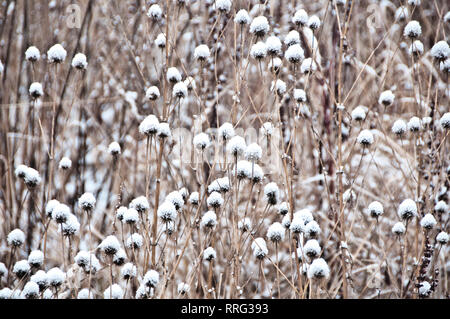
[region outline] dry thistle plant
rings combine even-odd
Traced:
[[[449,248],[450,130],[450,9],[448,1],[353,1],[221,0],[79,1],[75,14],[66,10],[74,1],[37,1],[2,1],[0,24],[0,298],[50,299],[271,298],[449,298],[450,272]]]

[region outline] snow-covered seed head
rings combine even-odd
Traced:
[[[149,136],[151,136],[157,133],[159,125],[159,121],[155,115],[149,115],[140,123],[139,128],[139,132],[144,135]]]
[[[72,67],[73,67],[80,70],[84,70],[86,69],[88,64],[86,56],[82,53],[77,53],[72,60],[72,64],[71,62]]]
[[[147,299],[149,296],[149,292],[147,287],[143,284],[141,284],[136,291],[135,298],[136,299]]]
[[[361,106],[357,106],[352,112],[351,114],[352,120],[357,121],[363,121],[366,117],[366,112],[365,108]]]
[[[29,92],[30,96],[34,99],[37,99],[44,95],[43,89],[41,83],[37,82],[35,82],[31,84],[29,88]]]
[[[123,210],[123,222],[127,223],[125,224],[133,225],[139,222],[139,214],[137,210],[133,208],[126,209],[125,207],[126,210]]]
[[[233,136],[229,141],[227,145],[227,150],[231,155],[236,157],[243,154],[246,148],[246,144],[245,139],[240,136]]]
[[[80,197],[78,200],[78,202],[81,208],[86,211],[89,212],[93,209],[96,203],[96,200],[93,194],[89,192],[87,192],[80,196]]]
[[[235,136],[235,132],[234,128],[232,124],[228,122],[225,122],[219,127],[218,132],[219,137],[225,141],[227,141],[233,137]]]
[[[294,217],[292,221],[289,220],[289,223],[290,222],[288,227],[292,234],[299,234],[305,230],[305,224],[303,220],[299,217],[294,215]],[[282,222],[286,228],[288,220],[285,218],[290,216],[286,215],[283,219],[283,222]]]
[[[267,234],[268,239],[275,243],[278,243],[284,240],[285,236],[285,228],[278,222],[276,222],[271,225],[270,225],[268,229]]]
[[[211,247],[207,247],[203,252],[203,259],[211,262],[212,260],[216,259],[217,255],[215,249]]]
[[[369,204],[368,209],[371,217],[379,219],[377,218],[382,215],[384,211],[383,206],[380,202],[376,201],[374,201]]]
[[[442,200],[440,200],[434,207],[434,211],[439,214],[443,214],[447,212],[448,212],[448,208],[449,208],[447,204]]]
[[[280,58],[276,57],[276,58],[271,59],[268,64],[268,67],[269,71],[277,74],[279,71],[282,64],[282,60]]]
[[[260,130],[264,136],[269,137],[273,135],[275,129],[272,123],[270,122],[264,122]]]
[[[0,299],[14,299],[13,292],[14,291],[7,287],[6,287],[0,290]]]
[[[61,224],[66,222],[71,213],[70,209],[67,205],[60,203],[59,203],[53,208],[52,215],[52,219],[53,219],[57,222],[55,223]]]
[[[48,62],[53,63],[59,63],[63,62],[66,58],[67,54],[67,51],[63,48],[61,44],[54,44],[47,52],[47,54]]]
[[[320,28],[321,22],[319,18],[315,15],[314,15],[310,17],[309,18],[307,24],[310,29],[314,31]]]
[[[407,1],[409,5],[414,6],[420,6],[421,2],[421,0],[409,0]]]
[[[446,245],[449,241],[449,234],[443,231],[436,236],[436,241],[442,245]]]
[[[222,196],[219,192],[214,191],[208,196],[207,200],[207,204],[209,207],[218,208],[222,206],[224,202],[224,200]]]
[[[35,62],[39,60],[40,58],[40,52],[38,48],[34,46],[30,46],[25,52],[25,57],[27,61],[31,62]]]
[[[317,66],[315,62],[311,59],[313,58],[307,58],[303,60],[300,68],[301,72],[301,73],[306,74],[315,72],[317,70]]]
[[[143,279],[143,284],[148,287],[153,288],[155,288],[157,285],[159,281],[159,273],[156,271],[152,269],[153,270],[149,270],[145,275]]]
[[[20,178],[25,178],[26,174],[26,172],[28,168],[26,165],[20,164],[22,165],[18,165],[15,170],[15,175]]]
[[[30,281],[26,283],[22,291],[22,295],[23,295],[25,299],[37,299],[39,296],[39,288],[38,284],[32,281]]]
[[[80,267],[84,268],[85,267],[89,265],[90,254],[86,251],[82,250],[77,253],[77,254],[74,258],[75,263]]]
[[[315,238],[320,234],[321,230],[319,224],[315,221],[314,220],[307,223],[306,223],[304,231],[308,239],[309,238]]]
[[[43,252],[39,250],[34,250],[29,254],[28,259],[28,263],[33,267],[38,268],[41,266],[42,266],[44,258]]]
[[[179,71],[176,67],[169,67],[167,71],[167,81],[173,84],[181,81],[182,79],[181,73]]]
[[[120,244],[117,238],[113,235],[109,235],[104,239],[98,247],[99,248],[106,254],[111,256],[118,252],[120,248]]]
[[[276,205],[279,199],[279,189],[276,183],[272,182],[270,183],[268,183],[264,188],[264,194],[267,201],[269,205]]]
[[[195,80],[192,76],[188,76],[184,81],[184,82],[186,85],[188,89],[188,91],[190,91],[196,88],[195,81]]]
[[[279,38],[275,36],[271,36],[266,39],[266,47],[268,55],[269,55],[273,57],[280,55],[281,53],[282,44]]]
[[[153,101],[159,98],[160,96],[160,92],[157,86],[151,86],[146,90],[145,95],[147,99]],[[150,114],[149,116],[151,116]]]
[[[182,194],[178,191],[174,191],[172,192],[171,192],[166,196],[165,201],[171,202],[175,207],[178,211],[184,204],[184,200]]]
[[[433,46],[430,53],[435,59],[439,61],[443,61],[447,59],[450,55],[450,48],[447,42],[445,41],[439,41]]]
[[[157,129],[157,136],[160,138],[166,138],[171,137],[171,131],[168,123],[166,122],[160,122]]]
[[[20,279],[24,277],[30,271],[31,267],[28,262],[27,260],[20,260],[15,263],[13,267],[13,273]]]
[[[161,49],[165,48],[166,44],[166,38],[164,33],[159,33],[154,42],[156,46],[160,48]]]
[[[230,0],[215,0],[215,6],[217,10],[223,13],[227,13],[230,11],[231,7],[232,4]]]
[[[328,278],[330,274],[330,270],[326,262],[323,258],[319,258],[314,260],[311,264],[308,269],[307,275],[309,279],[317,279]]]
[[[372,132],[369,130],[365,129],[360,132],[357,138],[357,142],[363,146],[365,147],[369,146],[374,143],[374,138]]]
[[[155,4],[151,5],[147,12],[147,16],[155,21],[157,21],[161,20],[163,13],[161,8],[158,4]]]
[[[392,231],[395,235],[400,236],[402,236],[406,231],[406,229],[403,223],[402,222],[398,222],[392,227]]]
[[[258,144],[254,143],[252,143],[245,148],[244,155],[247,160],[252,162],[256,162],[260,160],[262,156],[262,149]]]
[[[258,41],[258,42],[252,45],[250,52],[251,56],[255,59],[260,60],[265,58],[267,54],[267,46],[264,42],[260,41]]]
[[[290,229],[291,223],[290,215],[285,215],[282,220],[281,225],[286,229]]]
[[[136,250],[140,249],[143,245],[143,237],[138,233],[133,233],[127,238],[126,242],[126,246],[127,248]]]
[[[450,112],[446,112],[448,113],[443,114],[440,120],[440,125],[441,125],[443,129],[450,129]]]
[[[416,216],[417,216],[417,206],[415,202],[411,199],[406,199],[399,205],[398,210],[398,215],[402,220],[406,220],[407,221],[412,218]]]
[[[187,188],[183,187],[179,189],[178,192],[181,196],[183,200],[183,204],[187,201],[189,196],[189,192]]]
[[[93,299],[93,294],[89,292],[89,290],[88,288],[84,288],[82,289],[78,292],[77,299]]]
[[[285,94],[287,89],[286,82],[283,81],[279,79],[274,82],[273,80],[272,83],[270,90],[275,92],[278,96],[283,96],[284,92]]]
[[[418,291],[419,297],[423,298],[427,298],[431,293],[432,292],[430,283],[426,282],[428,281],[424,281],[418,284],[419,286]]]
[[[22,178],[27,187],[32,188],[36,187],[41,182],[41,178],[39,172],[36,170],[30,167],[28,167],[24,165],[20,165],[16,168],[15,173],[15,175],[20,178]]]
[[[264,173],[261,167],[257,164],[250,164],[249,168],[250,168],[248,172],[249,174],[247,177],[249,178],[251,182],[255,184],[258,183],[262,182],[264,175]]]
[[[242,231],[242,232],[246,232],[251,230],[252,226],[252,224],[250,218],[246,217],[238,222],[238,229]]]
[[[121,154],[121,148],[119,144],[120,143],[115,142],[111,142],[108,147],[108,152],[113,156],[117,156]]]
[[[234,21],[236,24],[245,25],[250,23],[251,21],[251,19],[248,13],[245,9],[240,9],[236,14]]]
[[[410,39],[414,39],[420,36],[422,32],[421,26],[419,22],[414,20],[413,20],[409,22],[404,29],[404,36],[410,38]]]
[[[249,162],[245,160],[240,160],[242,161],[238,161],[236,166],[233,170],[233,174],[237,174],[236,175],[238,179],[250,178],[252,173],[252,164]]]
[[[418,132],[421,130],[422,126],[422,124],[421,119],[415,116],[411,118],[407,124],[408,129],[409,131],[415,133],[413,132]]]
[[[395,99],[395,96],[391,90],[386,90],[381,93],[378,100],[379,104],[383,104],[384,106],[388,106],[392,105]]]
[[[278,213],[283,216],[287,215],[289,212],[289,204],[286,202],[282,202],[278,207]]]
[[[202,62],[206,61],[210,56],[210,51],[207,45],[203,44],[197,46],[194,51],[194,58]]]
[[[202,151],[204,151],[211,143],[209,136],[205,133],[202,132],[194,136],[193,140],[193,144],[197,150]]]
[[[251,33],[258,37],[262,37],[266,35],[269,32],[270,28],[267,18],[264,16],[259,16],[255,18],[254,18],[250,25],[250,33]]]
[[[267,246],[265,240],[261,237],[257,237],[253,242],[251,246],[253,253],[254,257],[261,260],[268,254],[268,251]]]
[[[298,103],[302,103],[307,101],[307,99],[306,92],[302,89],[294,89],[293,92],[293,96],[296,102]]]
[[[297,217],[301,218],[304,221],[305,225],[310,222],[314,220],[313,216],[309,209],[302,209],[294,213],[294,218]]]
[[[182,81],[180,81],[175,84],[172,90],[172,94],[174,98],[179,98],[177,99],[185,98],[187,97],[188,91],[187,85]]]
[[[189,292],[190,288],[190,287],[187,283],[181,282],[180,282],[177,287],[177,290],[178,294],[183,295],[187,294]]]
[[[46,272],[42,270],[38,270],[35,274],[31,276],[30,280],[38,285],[39,289],[39,291],[43,291],[47,288],[49,284],[48,277]]]
[[[133,199],[129,205],[129,208],[133,208],[134,209],[139,213],[144,213],[149,210],[150,206],[148,201],[146,197],[144,196],[140,196],[138,197]]]
[[[54,267],[47,272],[48,281],[50,286],[55,288],[61,286],[64,281],[66,276],[65,274],[60,268]]]
[[[292,21],[295,25],[300,26],[302,27],[307,25],[309,18],[307,12],[303,9],[301,9],[296,11],[292,19]]]
[[[124,215],[128,209],[124,206],[120,206],[116,211],[116,216],[119,221],[123,221],[124,217]]]
[[[420,224],[424,229],[429,230],[430,230],[436,226],[437,222],[433,215],[429,213],[428,213],[421,219]]]
[[[60,161],[58,165],[59,168],[63,170],[66,170],[70,169],[72,165],[72,161],[67,157],[63,157]]]
[[[190,204],[194,205],[195,206],[199,204],[200,197],[198,192],[192,192],[190,196],[189,195],[189,200]]]
[[[422,55],[424,51],[424,47],[423,43],[419,40],[415,40],[410,46],[408,51],[410,55],[418,56]]]
[[[45,211],[46,216],[51,219],[53,218],[53,209],[59,204],[60,204],[58,200],[54,199],[52,199],[46,204]]]
[[[121,269],[121,275],[124,280],[129,280],[135,277],[136,277],[137,271],[137,270],[136,266],[132,263],[126,263]]]
[[[207,211],[202,217],[201,222],[200,224],[202,228],[214,228],[217,224],[217,217],[214,211]]]
[[[157,211],[157,215],[165,222],[169,222],[175,220],[177,216],[177,211],[175,206],[172,202],[164,201],[159,207]]]
[[[321,249],[321,248],[317,240],[313,239],[311,239],[307,241],[303,248],[305,255],[309,257],[310,258],[315,258],[320,255]]]
[[[120,266],[124,264],[127,258],[125,250],[121,249],[119,249],[119,251],[114,254],[113,259],[113,263],[118,266]]]
[[[400,120],[395,121],[392,127],[392,132],[397,135],[400,136],[404,135],[407,129],[407,125],[404,121],[400,119]]]
[[[406,19],[409,15],[409,11],[407,7],[405,6],[401,6],[396,10],[395,15],[395,19],[401,21]]]
[[[103,295],[104,295],[104,299],[122,299],[123,295],[123,291],[121,287],[117,284],[113,284],[113,285],[105,289]]]
[[[25,235],[22,230],[18,229],[14,229],[8,234],[7,239],[8,245],[15,247],[20,247],[25,241]]]
[[[300,44],[294,44],[290,46],[289,46],[287,50],[285,52],[285,58],[291,63],[295,64],[299,64],[304,58],[304,51],[301,47]]]
[[[294,30],[293,30],[289,32],[284,39],[284,42],[287,47],[289,47],[296,44],[300,44],[300,36],[298,31]]]

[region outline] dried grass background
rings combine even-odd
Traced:
[[[0,261],[8,267],[42,246],[47,235],[44,270],[59,266],[67,275],[58,293],[60,298],[76,298],[79,289],[87,287],[87,276],[72,260],[79,250],[92,248],[104,267],[92,276],[91,286],[96,298],[103,298],[103,293],[110,285],[109,260],[96,248],[105,237],[114,233],[121,242],[130,232],[116,219],[116,209],[147,193],[150,206],[146,227],[139,228],[141,234],[152,228],[157,195],[161,204],[168,193],[185,187],[189,192],[201,192],[199,209],[186,202],[178,216],[174,234],[164,234],[164,225],[159,221],[155,265],[142,248],[136,261],[139,276],[128,283],[120,277],[120,266],[113,266],[113,281],[128,291],[125,298],[133,298],[146,270],[155,269],[161,276],[152,298],[417,298],[425,246],[425,233],[432,248],[432,261],[423,274],[428,282],[437,281],[430,298],[449,298],[449,272],[448,247],[436,243],[436,234],[448,230],[448,209],[439,217],[434,208],[437,201],[449,202],[450,166],[448,130],[441,128],[439,120],[449,109],[449,79],[428,51],[437,41],[449,39],[450,22],[443,19],[450,7],[445,0],[422,1],[419,7],[410,6],[404,1],[348,1],[342,6],[333,1],[267,1],[258,7],[258,1],[234,0],[229,13],[219,13],[210,1],[194,1],[182,7],[177,1],[79,1],[81,28],[69,28],[67,7],[74,1],[6,1],[0,5],[0,59],[4,65],[0,88]],[[247,143],[258,142],[264,148],[260,164],[266,176],[253,187],[244,181],[236,195],[230,154],[226,167],[214,160],[200,165],[179,162],[179,145],[192,145],[192,137],[201,131],[209,133],[227,121],[243,132],[259,131],[263,123],[270,122],[284,135],[280,143],[248,137]],[[292,256],[299,239],[287,232],[285,240],[276,247],[267,239],[269,253],[260,266],[250,247],[254,237],[265,237],[271,223],[282,220],[276,206],[266,207],[263,190],[267,183],[276,182],[280,189],[280,200],[291,204],[290,214],[307,207],[320,225],[321,257],[327,261],[331,276],[322,280],[309,280]],[[277,78],[287,83],[287,92],[279,98],[270,88],[275,75],[268,70],[269,57],[260,64],[248,55],[255,40],[246,25],[242,29],[232,21],[238,9],[247,9],[253,18],[261,14],[269,19],[271,34],[284,38],[290,30],[299,30],[305,56],[311,57],[311,48],[318,44],[315,54],[319,69],[311,75],[303,75],[285,59]],[[147,175],[146,138],[138,132],[139,123],[150,113],[161,117],[166,106],[176,110],[167,118],[171,128],[186,128],[193,135],[167,139],[161,150],[159,140],[154,141]],[[225,203],[218,211],[219,223],[211,234],[199,228],[199,219],[207,210],[205,190],[213,180],[230,175],[233,188],[223,195]],[[54,198],[68,205],[81,223],[81,231],[63,243],[56,222],[48,223],[44,213],[46,203]],[[171,87],[165,79],[167,67],[177,67],[185,78],[192,75],[197,86],[179,104],[171,96]],[[409,223],[406,235],[399,239],[390,229],[400,220],[396,212],[400,203],[408,197],[417,201],[420,215]],[[25,59],[25,49],[34,44],[43,56],[54,43],[61,43],[68,53],[66,61],[56,67],[43,58],[33,65]],[[420,22],[425,53],[415,59],[414,73],[403,28],[412,19]],[[407,121],[414,116],[433,119],[418,133],[407,132],[401,140],[390,131],[393,123],[400,118]],[[314,32],[316,44],[309,42],[311,30],[295,26],[290,20],[299,7],[321,18],[322,26]],[[21,163],[39,170],[43,182],[31,191],[13,172]],[[89,248],[88,220],[76,201],[84,192],[91,192],[97,201],[91,220],[93,243]],[[16,227],[24,231],[27,240],[12,256],[6,235]],[[307,88],[309,114],[301,112],[292,95],[294,88]],[[20,280],[11,273],[1,278],[0,288],[22,289],[28,279]],[[371,129],[376,141],[366,149],[355,141],[361,129]],[[80,51],[86,55],[89,63],[85,72],[70,67],[71,58]],[[204,43],[211,49],[211,57],[203,65],[194,59],[194,49]],[[34,104],[28,93],[28,86],[35,81],[42,83],[45,95]],[[385,212],[377,221],[367,213],[367,206],[374,200],[381,202]],[[235,226],[247,210],[253,224],[252,232],[241,233]],[[161,5],[165,17],[158,23],[145,15],[152,3]],[[426,233],[418,222],[427,213],[434,214],[439,224]],[[396,94],[394,105],[385,107],[377,102],[381,92],[390,89]],[[368,108],[366,119],[360,123],[351,119],[351,111],[360,104]],[[152,85],[159,87],[162,96],[154,103],[145,99],[145,89]],[[213,242],[218,257],[211,263],[202,260],[202,251]],[[157,48],[153,41],[161,31],[168,34],[168,51]],[[108,152],[108,145],[116,140],[123,150],[116,160]],[[58,161],[66,155],[73,161],[69,171],[58,170]],[[396,19],[395,12],[401,4],[410,10],[407,19]],[[191,289],[185,296],[176,292],[179,282],[187,282]],[[53,116],[54,118],[54,159],[50,151]],[[379,27],[371,30],[366,19],[377,22]],[[281,165],[271,165],[268,151]],[[342,196],[350,188],[355,197]],[[339,136],[339,118],[342,122],[342,140]],[[340,102],[346,107],[342,112],[336,107]],[[150,236],[145,236],[150,254]],[[135,257],[127,250],[128,262]]]

